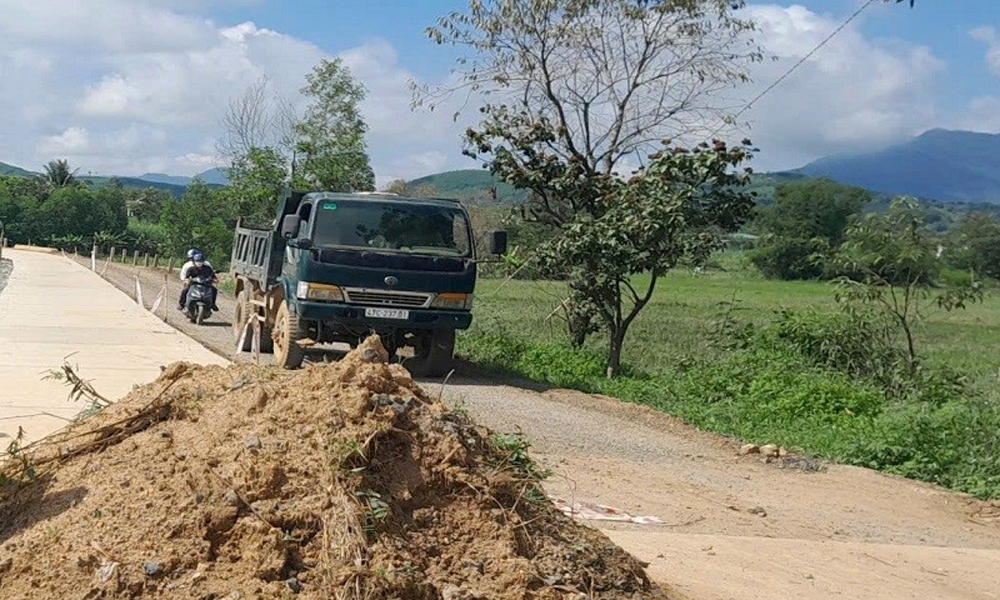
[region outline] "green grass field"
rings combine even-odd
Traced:
[[[940,484],[988,498],[1000,497],[1000,394],[997,383],[1000,360],[1000,294],[991,290],[982,302],[952,313],[931,310],[915,333],[928,374],[950,369],[962,374],[958,385],[945,378],[930,379],[905,398],[891,398],[872,382],[813,365],[793,352],[773,348],[729,349],[717,342],[718,321],[730,305],[729,316],[764,327],[778,319],[781,310],[808,311],[833,315],[839,311],[832,284],[820,282],[784,282],[763,280],[748,270],[734,268],[727,271],[714,270],[697,276],[689,271],[677,271],[662,280],[650,305],[632,325],[624,352],[627,375],[611,383],[602,377],[603,337],[595,334],[583,352],[569,349],[559,306],[566,296],[565,284],[554,282],[481,280],[478,285],[473,328],[459,337],[458,354],[489,368],[512,372],[543,383],[607,394],[674,414],[699,427],[758,443],[780,443],[806,454],[869,467]]]
[[[717,272],[696,276],[689,272],[674,272],[660,282],[653,299],[631,328],[625,351],[626,362],[646,372],[656,373],[676,367],[678,362],[713,354],[707,335],[729,302],[736,304],[735,317],[763,324],[783,309],[797,310],[810,309],[832,312],[839,310],[833,297],[834,287],[831,283],[772,281]],[[982,302],[951,313],[933,312],[917,332],[928,361],[943,363],[995,381],[1000,362],[1000,294],[991,291]],[[566,285],[555,282],[480,280],[477,289],[474,330],[500,322],[525,341],[562,344],[566,341],[564,324],[557,309],[566,295]],[[591,341],[595,349],[603,347],[604,340],[597,336]]]

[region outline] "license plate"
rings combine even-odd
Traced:
[[[402,309],[378,308],[365,308],[365,316],[371,318],[389,319],[400,320],[405,320],[409,318],[409,311]]]

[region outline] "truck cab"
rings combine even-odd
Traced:
[[[341,342],[354,346],[371,333],[378,333],[391,356],[404,347],[412,348],[412,356],[402,363],[416,375],[442,376],[452,367],[456,330],[469,328],[478,261],[469,215],[459,201],[403,197],[387,194],[313,192],[289,195],[281,202],[270,232],[237,226],[232,262],[237,284],[237,311],[234,328],[239,336],[255,318],[262,333],[262,350],[273,350],[277,364],[288,369],[301,366],[307,348],[315,344]],[[505,252],[506,238],[502,231],[491,235],[491,252]]]

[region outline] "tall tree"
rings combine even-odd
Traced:
[[[309,101],[303,119],[295,125],[297,158],[293,183],[298,187],[336,191],[374,191],[375,179],[366,150],[365,135],[368,129],[358,106],[366,94],[363,86],[354,79],[349,69],[338,59],[321,61],[307,77],[307,84],[301,91]]]
[[[42,177],[52,188],[74,187],[80,184],[76,176],[78,169],[71,169],[66,159],[56,159],[49,162],[43,166],[44,172]]]
[[[971,213],[956,227],[949,232],[947,238],[947,246],[944,250],[945,257],[952,266],[971,270],[978,275],[993,278],[1000,278],[1000,225],[994,217],[985,213]]]
[[[785,183],[777,187],[774,204],[760,210],[755,224],[762,234],[761,244],[751,254],[752,260],[766,277],[784,279],[811,279],[824,275],[824,267],[815,257],[839,246],[852,216],[858,214],[871,199],[870,193],[863,189],[844,185],[828,180],[812,180],[808,181]]]
[[[746,81],[749,64],[763,57],[752,39],[753,23],[737,16],[742,0],[498,0],[491,2],[471,0],[467,11],[442,18],[427,33],[434,42],[457,46],[467,53],[457,61],[457,84],[415,89],[414,104],[436,106],[458,92],[483,96],[482,123],[466,133],[466,154],[483,161],[500,180],[531,191],[524,217],[562,230],[581,214],[598,220],[609,207],[604,199],[616,189],[618,178],[643,165],[664,139],[697,139],[728,119],[723,91],[737,82]],[[585,313],[575,309],[588,303],[583,291],[586,281],[572,280],[569,324],[575,343],[581,343],[593,327]]]

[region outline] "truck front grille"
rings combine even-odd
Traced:
[[[351,288],[345,288],[346,301],[355,304],[375,306],[384,306],[414,308],[425,308],[431,303],[431,294],[421,293]]]

